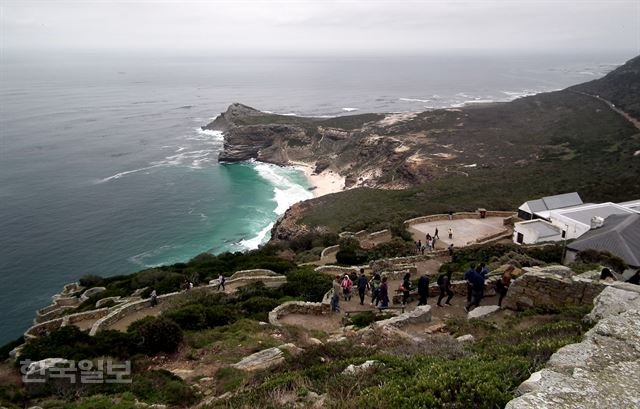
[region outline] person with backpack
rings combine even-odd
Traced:
[[[150,305],[152,308],[158,305],[158,300],[157,293],[155,289],[152,289],[152,290],[150,294]]]
[[[362,267],[360,270],[360,276],[358,277],[357,286],[360,299],[360,305],[364,305],[364,300],[366,291],[369,287],[368,281],[365,275],[364,270]]]
[[[484,295],[484,291],[485,279],[483,275],[478,272],[474,271],[471,278],[472,288],[471,295],[471,299],[465,306],[465,312],[469,312],[474,308],[479,306],[482,299]]]
[[[504,272],[501,277],[501,279],[496,282],[496,291],[499,296],[498,303],[497,305],[501,307],[502,300],[506,296],[511,280],[511,274],[514,269],[514,266],[509,266]]]
[[[406,273],[403,279],[403,282],[400,287],[400,292],[401,290],[403,294],[402,303],[403,306],[406,305],[412,289],[412,287],[410,279],[411,275],[410,273]]]
[[[345,274],[341,284],[341,286],[343,290],[343,294],[345,301],[350,301],[351,297],[351,289],[353,285],[353,283],[348,274]]]
[[[428,305],[427,301],[429,290],[429,279],[426,273],[420,277],[420,278],[418,282],[418,289],[419,301],[418,306],[424,305]]]
[[[388,308],[389,304],[388,290],[387,277],[385,276],[383,277],[382,277],[379,294],[380,294],[380,309],[384,309]]]
[[[437,306],[440,307],[444,307],[441,303],[442,299],[447,295],[448,297],[445,303],[445,305],[451,306],[450,302],[453,297],[454,293],[451,289],[451,278],[452,272],[442,273],[438,278],[437,283],[440,291],[440,295],[438,299]]]
[[[381,280],[380,276],[377,272],[373,277],[369,284],[369,285],[371,289],[372,293],[371,305],[377,307],[379,302],[380,302],[380,290]]]

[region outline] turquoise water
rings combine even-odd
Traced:
[[[149,266],[185,261],[202,252],[237,251],[255,247],[269,238],[270,225],[294,202],[312,197],[301,173],[258,163],[218,165],[217,156],[222,147],[222,134],[199,129],[235,101],[273,112],[307,115],[337,115],[355,112],[384,112],[413,111],[458,105],[468,101],[497,101],[564,87],[595,78],[631,56],[610,55],[588,56],[483,56],[441,56],[346,58],[246,58],[73,55],[39,55],[19,56],[3,54],[0,66],[0,344],[14,338],[28,327],[36,309],[46,306],[63,285],[87,274],[112,275],[130,273]]]

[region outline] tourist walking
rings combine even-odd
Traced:
[[[436,249],[436,239],[434,236],[432,239],[432,247],[435,252]]]
[[[388,289],[387,278],[388,277],[384,276],[381,281],[380,292],[380,309],[384,309],[388,308],[389,304]]]
[[[218,283],[217,290],[219,291],[221,287],[223,291],[226,291],[225,286],[226,278],[221,274],[220,273],[218,279]]]
[[[464,279],[467,283],[467,303],[471,302],[473,284],[472,279],[473,281],[473,277],[475,274],[475,264],[471,263],[470,267],[464,274]]]
[[[450,226],[448,229],[448,235],[449,239],[452,239],[453,235],[453,230]]]
[[[362,267],[360,270],[360,276],[358,277],[357,286],[360,299],[360,305],[364,305],[365,294],[367,289],[369,288],[368,281],[365,275],[364,270]]]
[[[434,236],[432,237],[437,238],[439,239],[439,232],[437,227],[435,229]]]
[[[509,266],[503,273],[500,279],[496,283],[496,291],[499,296],[498,303],[497,305],[501,307],[502,300],[506,295],[512,278],[511,274],[514,269],[514,266]]]
[[[419,301],[418,305],[428,305],[427,301],[428,297],[429,289],[429,279],[426,273],[420,277],[420,278],[418,282],[418,289]]]
[[[408,299],[410,295],[410,291],[412,290],[412,287],[410,279],[411,275],[410,273],[406,273],[403,279],[403,281],[400,287],[400,291],[401,290],[403,294],[402,303],[403,306],[407,304]]]
[[[454,247],[453,243],[450,243],[448,247],[448,253],[451,258],[451,261],[453,261]]]
[[[150,294],[150,305],[152,308],[158,305],[157,293],[155,289],[153,289]]]
[[[350,301],[351,297],[351,289],[353,285],[353,283],[348,274],[345,274],[341,284],[345,301]]]
[[[372,292],[372,296],[371,305],[375,305],[377,307],[380,300],[380,289],[381,281],[380,276],[377,272],[373,277],[369,284],[370,288]]]
[[[468,312],[474,308],[479,306],[484,295],[484,291],[485,279],[482,275],[474,271],[472,278],[472,286],[471,299],[465,306],[465,311]]]
[[[445,305],[451,306],[450,302],[453,297],[454,293],[451,289],[451,278],[452,272],[442,273],[438,278],[437,282],[440,292],[440,294],[437,302],[437,306],[443,307],[441,303],[442,299],[447,295],[448,297],[445,303]]]
[[[449,210],[448,214],[449,220],[453,220],[453,213],[455,213],[451,210]]]
[[[341,282],[341,277],[340,275],[336,275],[335,280],[332,281],[332,288],[333,292],[331,300],[331,310],[334,312],[339,312],[340,310],[340,306],[339,304],[340,298],[339,296],[342,291]]]

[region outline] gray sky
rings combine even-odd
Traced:
[[[380,1],[376,0],[324,1],[301,0],[275,1],[260,0],[242,1],[62,1],[0,0],[1,45],[4,50],[78,49],[83,50],[180,50],[190,52],[232,52],[261,51],[266,53],[299,52],[376,52],[423,53],[467,50],[571,52],[608,51],[640,54],[640,0],[525,1],[521,0],[485,1]]]

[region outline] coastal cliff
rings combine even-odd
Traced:
[[[241,104],[234,104],[204,128],[224,131],[224,148],[219,157],[220,162],[232,162],[253,159],[278,165],[309,164],[318,173],[328,169],[344,177],[346,189],[365,187],[377,190],[355,193],[351,191],[311,200],[285,216],[274,228],[273,237],[283,239],[295,237],[296,225],[301,233],[317,227],[324,230],[384,228],[383,223],[429,213],[446,212],[450,206],[472,210],[474,206],[501,209],[513,208],[533,195],[559,193],[567,189],[578,190],[590,200],[614,200],[622,194],[640,194],[640,183],[637,178],[640,168],[640,123],[635,115],[640,95],[640,58],[636,57],[601,79],[559,91],[539,94],[504,103],[480,104],[415,113],[366,114],[327,118],[309,118],[265,113]],[[377,203],[374,209],[362,208],[369,200]]]

